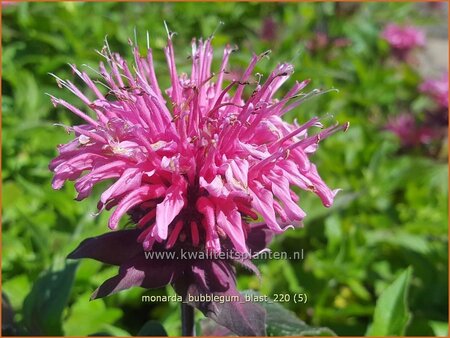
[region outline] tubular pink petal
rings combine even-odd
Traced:
[[[197,224],[195,221],[191,221],[190,225],[191,231],[192,243],[194,247],[196,247],[198,246],[200,241],[198,225]]]
[[[229,57],[232,51],[232,48],[228,44],[225,49],[224,49],[222,62],[220,68],[218,75],[216,86],[215,94],[215,98],[217,98],[221,90],[223,81],[223,76],[226,68],[228,64]]]
[[[221,176],[220,175],[216,175],[214,179],[209,183],[202,177],[199,178],[199,182],[200,186],[201,187],[207,190],[210,195],[215,197],[219,197],[223,195],[227,195],[228,193],[225,187]]]
[[[231,168],[233,172],[234,177],[241,183],[244,188],[248,188],[248,175],[249,165],[247,160],[243,159],[244,160],[238,159],[236,159],[230,162]]]
[[[276,220],[275,211],[273,205],[273,196],[271,192],[263,188],[261,184],[257,182],[254,182],[257,184],[255,188],[251,187],[250,192],[253,198],[252,201],[252,207],[263,216],[264,220],[267,222],[267,226],[272,230],[277,233],[283,232]]]
[[[330,207],[333,203],[334,198],[338,191],[333,191],[325,184],[321,178],[318,173],[315,165],[311,163],[311,170],[305,174],[305,178],[306,177],[311,180],[312,184],[313,185],[309,188],[318,195],[321,199],[325,207]]]
[[[185,205],[185,201],[183,196],[185,193],[186,185],[184,180],[180,181],[180,183],[180,185],[175,185],[168,188],[167,190],[165,199],[156,207],[157,212],[156,217],[156,232],[157,238],[164,240],[167,239],[168,227],[174,219],[179,213]]]
[[[55,105],[59,104],[65,107],[81,118],[83,119],[90,124],[94,126],[98,126],[99,125],[98,122],[97,122],[90,117],[74,106],[70,104],[63,100],[52,97],[52,101]]]
[[[171,38],[169,38],[167,47],[163,49],[166,56],[167,63],[168,65],[171,78],[171,83],[172,85],[170,93],[171,98],[173,103],[177,105],[178,105],[180,101],[179,92],[180,90],[178,77],[175,63],[175,59],[173,50],[173,46]]]
[[[109,228],[113,230],[117,228],[118,223],[120,219],[128,210],[136,205],[145,201],[152,198],[151,194],[153,186],[143,186],[129,193],[124,197],[122,198],[117,207],[111,216],[108,224]]]
[[[215,251],[220,251],[220,246],[219,237],[216,230],[216,222],[214,208],[214,204],[207,198],[202,196],[197,200],[196,205],[197,209],[204,217],[203,221],[202,221],[206,231],[206,245],[207,249]]]
[[[227,203],[226,202],[219,205],[217,205],[216,216],[217,220],[217,224],[223,229],[230,239],[234,245],[235,249],[239,252],[244,253],[248,253],[248,250],[245,244],[245,237],[242,225],[241,214],[237,211],[236,206],[231,203]]]
[[[274,194],[278,199],[282,201],[284,205],[284,209],[286,212],[287,216],[291,221],[298,220],[302,220],[306,215],[304,211],[292,200],[289,188],[289,183],[287,179],[281,176],[275,176],[275,175],[271,177],[272,183],[272,190]]]
[[[111,198],[119,196],[128,191],[133,190],[141,186],[141,179],[143,174],[140,168],[129,168],[124,171],[119,179],[109,188],[101,195],[100,201],[104,204]]]
[[[143,227],[149,222],[156,217],[156,208],[153,208],[144,216],[138,221],[138,225],[139,227]]]
[[[169,249],[173,247],[180,233],[183,228],[183,224],[184,224],[182,220],[179,220],[175,225],[175,226],[170,235],[166,245],[166,248]]]

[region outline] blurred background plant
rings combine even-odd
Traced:
[[[71,113],[53,107],[45,92],[76,102],[68,92],[58,89],[49,71],[63,78],[75,79],[67,63],[86,64],[95,68],[100,60],[94,49],[100,49],[106,34],[112,49],[131,57],[128,39],[136,28],[138,42],[145,45],[145,31],[149,31],[162,87],[169,82],[162,50],[166,37],[163,20],[176,32],[175,45],[180,54],[188,56],[191,37],[210,36],[222,20],[225,24],[215,33],[216,63],[220,62],[220,50],[227,43],[237,44],[241,51],[232,55],[232,71],[241,71],[252,52],[259,53],[272,48],[272,57],[259,65],[257,71],[267,75],[279,61],[293,62],[296,72],[290,82],[311,78],[310,88],[337,88],[339,93],[332,92],[306,102],[287,118],[303,121],[314,115],[352,124],[347,134],[338,134],[322,143],[315,160],[329,186],[343,188],[332,208],[324,209],[312,194],[300,195],[307,215],[304,229],[288,231],[272,244],[272,250],[292,252],[304,249],[305,260],[256,261],[262,273],[262,280],[242,270],[238,282],[241,289],[253,289],[270,296],[276,293],[304,293],[309,296],[307,304],[283,303],[283,307],[310,325],[328,327],[338,335],[448,335],[448,150],[447,143],[448,103],[448,84],[430,83],[428,79],[440,81],[447,72],[447,58],[441,66],[423,59],[431,46],[443,54],[447,53],[447,8],[445,3],[214,3],[61,3],[3,3],[2,14],[2,236],[3,334],[36,335],[144,335],[154,322],[142,327],[149,319],[160,320],[169,335],[179,335],[179,306],[174,303],[143,303],[140,296],[171,294],[169,289],[150,290],[136,289],[89,303],[89,295],[104,279],[113,275],[115,269],[87,259],[78,264],[64,262],[66,255],[75,248],[81,239],[103,233],[108,215],[93,216],[98,195],[79,203],[73,201],[74,191],[70,185],[57,192],[51,189],[48,162],[56,153],[55,145],[66,142],[70,137],[55,122],[70,125],[78,121]],[[388,24],[407,25],[427,32],[426,42],[408,50],[408,57],[399,58],[382,33]],[[179,68],[187,70],[189,61],[179,56]],[[290,331],[270,331],[280,335]]]

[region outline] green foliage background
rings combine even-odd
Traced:
[[[63,78],[75,78],[66,63],[87,64],[95,68],[101,58],[93,50],[101,48],[106,34],[112,49],[131,57],[128,39],[136,28],[138,42],[145,46],[145,31],[149,31],[156,58],[156,71],[164,85],[169,81],[162,50],[166,37],[163,20],[178,34],[175,39],[178,64],[187,68],[191,37],[210,36],[221,20],[225,23],[215,34],[215,64],[220,62],[222,47],[227,43],[237,44],[241,50],[231,58],[232,69],[243,69],[252,54],[272,49],[271,58],[259,64],[257,71],[267,75],[278,62],[291,61],[297,70],[283,91],[296,80],[311,78],[310,88],[339,88],[339,93],[333,92],[309,100],[286,118],[306,121],[310,116],[332,114],[329,121],[351,122],[351,128],[322,142],[315,159],[322,176],[329,186],[343,188],[332,208],[326,210],[313,194],[301,194],[302,207],[308,213],[304,228],[287,232],[274,241],[271,249],[290,252],[304,249],[306,259],[298,261],[258,261],[263,281],[243,270],[238,280],[240,289],[253,289],[270,296],[276,293],[307,293],[307,304],[282,303],[309,325],[328,327],[339,335],[396,334],[404,329],[407,335],[446,335],[448,312],[448,173],[446,139],[431,150],[423,147],[404,150],[398,138],[382,129],[388,118],[407,110],[421,117],[433,103],[416,90],[422,80],[415,65],[393,61],[387,43],[380,39],[380,31],[386,22],[434,25],[438,17],[415,4],[393,3],[338,4],[334,3],[265,3],[26,3],[4,6],[2,16],[2,181],[2,249],[2,274],[3,290],[14,312],[14,323],[7,322],[6,333],[45,335],[86,335],[101,332],[110,335],[136,335],[148,319],[160,320],[170,335],[178,335],[180,329],[178,305],[170,303],[141,303],[142,294],[172,294],[171,289],[149,290],[135,289],[89,303],[89,295],[102,281],[114,274],[116,269],[88,260],[66,266],[65,257],[82,239],[106,232],[107,213],[93,217],[100,189],[84,202],[75,202],[73,185],[68,184],[60,191],[52,191],[48,162],[56,155],[56,145],[68,141],[71,137],[53,123],[73,124],[80,121],[67,112],[53,107],[45,92],[78,103],[68,92],[58,89],[49,71]],[[329,45],[315,51],[306,47],[317,31],[328,32],[331,37],[348,39],[349,45],[340,48]],[[275,22],[275,39],[265,40],[261,37],[262,28],[269,16]],[[383,320],[394,321],[403,313],[407,323],[387,325]],[[378,298],[388,313],[387,317],[374,309]],[[392,326],[394,331],[376,331],[375,325]],[[379,297],[390,284],[389,296]],[[401,273],[411,266],[410,278]],[[399,302],[386,305],[388,297]]]

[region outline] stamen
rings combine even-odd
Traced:
[[[220,27],[224,25],[224,22],[223,21],[219,21],[218,24],[211,35],[210,34],[210,39],[213,39],[216,33]]]

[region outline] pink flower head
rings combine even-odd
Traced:
[[[293,72],[291,64],[279,64],[262,84],[261,77],[251,77],[255,66],[267,53],[253,56],[246,70],[228,83],[225,78],[232,47],[226,46],[219,69],[214,75],[211,70],[213,52],[210,39],[192,42],[192,66],[190,75],[177,72],[171,33],[165,51],[171,85],[164,93],[159,87],[150,47],[145,57],[140,55],[137,46],[133,47],[134,65],[130,66],[120,55],[111,52],[107,44],[101,53],[105,57],[108,66],[101,63],[99,69],[100,81],[94,80],[72,65],[73,70],[92,92],[94,99],[89,98],[71,82],[56,77],[58,84],[73,92],[94,114],[90,114],[61,99],[51,96],[54,104],[63,106],[84,120],[83,124],[67,128],[76,135],[70,143],[59,146],[59,155],[49,165],[54,174],[53,187],[58,190],[68,180],[75,181],[78,201],[91,194],[94,185],[105,180],[116,180],[101,195],[98,205],[99,211],[115,208],[109,220],[109,228],[117,230],[120,219],[127,213],[137,226],[133,229],[116,231],[85,240],[69,257],[74,258],[90,258],[120,266],[118,275],[107,280],[93,293],[93,298],[103,297],[134,286],[153,288],[171,284],[179,295],[193,294],[238,295],[232,263],[237,262],[256,272],[256,267],[250,262],[251,253],[264,250],[272,236],[300,223],[306,215],[297,203],[299,199],[292,187],[313,192],[319,196],[326,207],[331,206],[337,191],[329,188],[320,177],[316,167],[309,158],[317,149],[319,142],[337,130],[346,130],[348,124],[326,128],[311,135],[310,128],[322,128],[319,118],[315,117],[303,124],[291,124],[282,120],[283,115],[299,106],[305,99],[320,93],[317,89],[305,94],[301,92],[310,81],[297,82],[284,97],[276,98],[277,91]],[[197,302],[192,304],[221,324],[242,335],[264,335],[264,310],[254,304],[239,302],[222,304]],[[243,259],[179,259],[165,256],[147,261],[144,253],[179,252],[183,251],[213,253],[234,252],[242,255]],[[101,84],[109,90],[105,95],[96,84]],[[249,98],[243,91],[252,88]]]
[[[421,47],[425,45],[425,35],[423,31],[415,27],[411,26],[400,26],[392,23],[387,25],[382,33],[382,37],[387,41],[394,51],[400,58],[404,58],[411,50],[417,47]]]
[[[232,48],[225,48],[220,68],[216,75],[210,71],[213,54],[210,39],[192,43],[192,70],[190,75],[177,73],[171,36],[165,51],[171,83],[165,97],[158,86],[151,49],[145,58],[140,55],[136,46],[133,50],[135,65],[131,67],[120,55],[111,53],[107,47],[102,50],[110,69],[101,62],[99,75],[109,91],[105,96],[88,75],[72,66],[73,71],[84,81],[96,98],[91,100],[71,82],[57,78],[57,82],[71,91],[94,113],[94,117],[63,100],[52,96],[52,103],[65,107],[84,120],[84,124],[67,128],[76,135],[73,141],[59,147],[59,156],[52,160],[49,168],[55,173],[52,186],[58,190],[66,180],[74,180],[78,201],[87,198],[95,184],[108,179],[116,180],[101,196],[98,206],[99,210],[115,208],[109,220],[109,228],[117,229],[120,218],[128,212],[143,231],[139,239],[145,250],[150,250],[155,242],[165,244],[166,248],[171,248],[179,241],[189,243],[193,246],[219,252],[227,245],[239,252],[248,252],[246,241],[248,233],[261,216],[271,232],[280,233],[303,220],[305,213],[298,205],[298,199],[291,186],[316,193],[326,207],[330,207],[338,190],[332,190],[323,182],[309,156],[316,151],[319,141],[339,129],[346,129],[347,125],[327,128],[313,135],[308,134],[310,127],[323,127],[316,117],[303,124],[291,124],[282,120],[282,115],[298,106],[305,98],[300,92],[309,81],[298,83],[281,99],[275,99],[276,90],[293,74],[293,66],[280,63],[262,84],[251,79],[252,71],[262,56],[254,55],[242,77],[224,86],[223,79]],[[244,100],[244,88],[254,85],[253,94]]]
[[[439,107],[447,109],[448,107],[448,92],[449,88],[448,79],[448,73],[444,73],[440,79],[428,79],[420,85],[420,90],[428,95],[435,100],[435,101]]]
[[[398,137],[402,145],[403,146],[408,148],[418,146],[421,144],[427,144],[431,142],[435,136],[435,134],[432,128],[425,126],[418,126],[415,117],[410,113],[404,113],[390,119],[385,128],[390,131]]]
[[[260,35],[263,41],[264,40],[270,42],[275,41],[277,37],[277,33],[278,27],[277,23],[270,15],[263,20],[263,22]]]
[[[18,5],[19,3],[19,1],[1,1],[1,3],[2,7],[6,7]]]
[[[322,50],[329,49],[342,48],[347,46],[350,44],[350,40],[342,37],[331,37],[325,32],[318,31],[306,44],[307,48],[312,52],[316,52]]]

